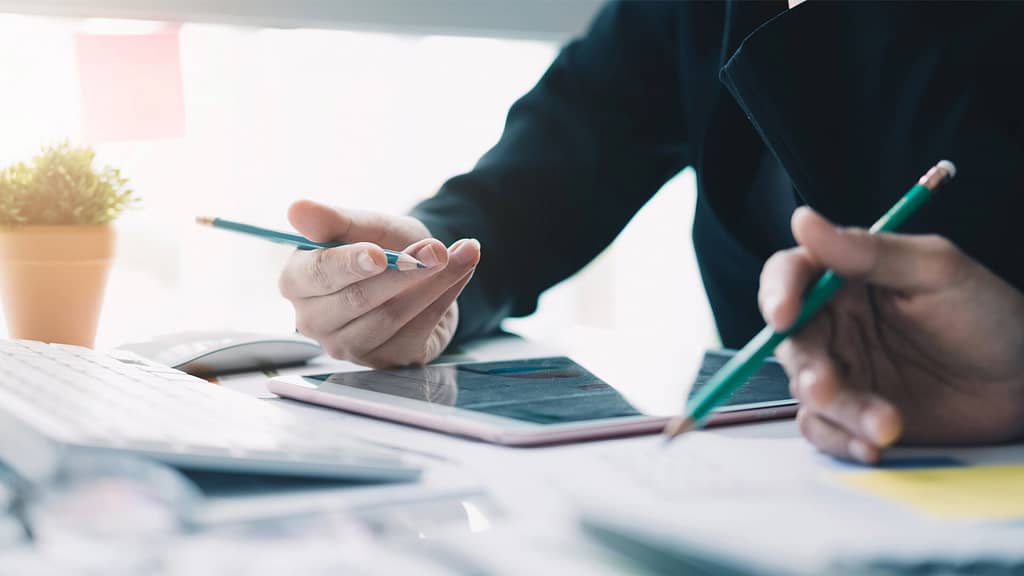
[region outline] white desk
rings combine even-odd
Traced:
[[[471,535],[464,525],[448,531],[449,540],[472,543],[457,547],[457,555],[498,573],[563,573],[616,574],[637,569],[582,535],[575,500],[594,502],[606,496],[612,514],[623,501],[633,504],[622,492],[637,489],[635,484],[617,484],[601,476],[608,470],[607,455],[651,450],[653,437],[638,437],[529,449],[500,447],[278,399],[273,400],[318,417],[347,418],[356,434],[426,454],[429,469],[423,492],[458,498],[489,495],[498,513],[487,521],[490,528]],[[812,540],[815,530],[833,531],[836,540],[867,540],[856,545],[872,551],[871,535],[905,543],[909,554],[933,550],[928,538],[958,540],[957,534],[967,534],[967,554],[971,549],[971,526],[938,524],[896,505],[826,484],[825,489],[802,482],[766,499],[767,491],[736,501],[731,493],[719,503],[703,503],[702,517],[717,516],[719,532],[724,524],[728,542],[747,540],[753,549],[756,543],[743,532],[763,530],[765,517],[776,516],[779,535],[788,533]],[[482,342],[470,348],[465,359],[486,360],[566,353],[622,389],[637,406],[680,406],[703,350],[636,350],[602,332],[575,332],[558,335],[559,344],[540,344],[511,339]],[[794,421],[786,420],[712,429],[703,433],[742,450],[762,445],[766,452],[760,462],[772,459],[771,450],[795,454],[795,459],[778,458],[779,466],[810,463],[796,471],[828,476],[845,466],[815,452],[800,437]],[[941,451],[969,462],[1024,461],[1024,445]],[[1001,550],[999,541],[1024,540],[1023,527],[987,532],[992,550]],[[660,508],[657,500],[645,502],[652,516],[665,516],[665,506],[675,507],[680,515],[697,510],[690,502],[669,502]],[[337,505],[358,499],[361,489],[323,494]],[[769,463],[764,463],[764,476],[785,480]],[[385,490],[360,503],[372,502],[374,497],[395,498]],[[720,493],[745,489],[725,483]],[[817,561],[813,553],[792,563]],[[701,530],[699,522],[683,526],[688,530]],[[727,519],[744,520],[731,530]],[[402,493],[414,500],[416,487]],[[835,525],[819,521],[832,515]],[[445,529],[439,529],[438,536],[444,541]],[[907,454],[932,451],[901,450]],[[665,530],[679,528],[664,522]],[[727,455],[718,462],[729,464]]]
[[[503,564],[502,557],[514,562],[507,573],[565,573],[569,570],[591,574],[618,574],[632,569],[619,556],[582,537],[575,508],[557,483],[563,485],[594,480],[579,476],[572,463],[617,445],[650,444],[651,437],[629,438],[537,448],[508,448],[281,399],[267,399],[314,418],[339,418],[351,423],[354,436],[420,454],[427,471],[422,485],[348,488],[317,488],[289,493],[219,498],[211,503],[209,519],[217,521],[253,513],[284,513],[329,507],[366,510],[397,501],[407,503],[422,499],[445,498],[456,501],[486,496],[494,503],[496,515],[486,518],[485,527],[469,526],[471,515],[445,526],[421,526],[425,538],[473,539],[476,543],[469,547],[476,561]],[[562,344],[542,344],[511,337],[476,343],[459,356],[459,360],[492,360],[566,353],[603,377],[626,378],[631,371],[638,376],[625,388],[639,405],[672,402],[680,406],[690,374],[673,379],[669,367],[699,360],[702,350],[694,348],[685,362],[679,354],[671,355],[645,349],[632,352],[601,332],[576,331],[561,337]],[[733,437],[798,437],[793,421],[779,421],[718,429],[715,433]],[[259,376],[223,379],[222,385],[262,397],[268,396]],[[641,358],[660,358],[638,370],[629,370]],[[358,369],[350,365],[326,362],[332,369]],[[318,372],[317,367],[302,368],[303,373]]]
[[[634,573],[639,567],[584,535],[573,500],[606,491],[609,505],[630,501],[599,464],[606,454],[650,450],[656,438],[640,437],[539,448],[506,448],[281,399],[266,399],[310,417],[340,419],[350,424],[354,436],[412,453],[427,469],[422,483],[352,487],[321,483],[283,488],[262,483],[229,487],[210,496],[199,517],[211,527],[209,534],[187,535],[149,551],[152,557],[125,559],[124,545],[98,543],[88,552],[98,555],[104,573],[149,573],[155,557],[167,574],[226,573],[376,573],[603,574]],[[636,403],[681,402],[689,375],[673,377],[673,366],[683,365],[689,352],[671,354],[647,349],[633,352],[601,334],[562,334],[562,347],[507,339],[485,341],[468,349],[464,358],[483,360],[566,353],[614,383],[633,374],[626,391]],[[802,451],[806,447],[791,420],[714,429],[707,435],[737,447],[774,445],[771,439]],[[46,573],[67,551],[50,547],[41,554],[32,549],[0,550],[0,573]],[[754,507],[780,508],[780,534],[803,521],[796,509],[829,511],[834,503],[809,492],[804,501],[761,499]],[[749,502],[723,502],[721,508],[702,509],[701,514],[738,521],[734,537],[745,544],[757,524],[744,517]],[[261,374],[243,378],[225,378],[221,385],[265,397]],[[969,451],[976,458],[998,458],[1007,448]],[[694,511],[688,506],[652,511],[652,518]],[[331,362],[331,369],[355,367]],[[642,369],[630,371],[643,358]],[[274,520],[252,522],[256,517]],[[58,562],[59,572],[69,571]]]

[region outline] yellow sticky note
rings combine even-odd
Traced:
[[[1024,517],[1024,465],[1000,465],[996,466],[973,466],[851,472],[838,475],[839,480],[845,484],[893,500],[909,505],[923,512],[942,518],[962,520],[1006,520]]]

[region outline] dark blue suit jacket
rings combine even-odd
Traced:
[[[932,164],[945,157],[957,163],[960,177],[908,223],[907,231],[943,234],[1017,287],[1024,287],[1024,259],[1019,231],[1024,192],[1024,49],[1019,39],[1024,30],[1024,3],[891,3],[811,1],[787,11],[784,3],[626,2],[606,6],[585,37],[566,46],[535,88],[511,107],[502,140],[469,172],[453,178],[412,212],[442,241],[474,236],[482,241],[484,256],[475,277],[460,298],[459,340],[493,331],[504,317],[533,312],[539,293],[580,269],[613,240],[637,210],[669,179],[688,165],[696,168],[699,188],[693,237],[704,282],[724,345],[739,347],[763,325],[755,303],[760,269],[769,254],[793,244],[788,218],[796,205],[809,204],[839,223],[866,226],[876,219]]]

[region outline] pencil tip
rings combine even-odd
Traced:
[[[395,261],[395,266],[401,271],[421,269],[429,268],[430,267],[424,264],[414,257],[405,253],[399,253]]]
[[[194,221],[198,224],[203,225],[212,225],[215,219],[211,217],[201,216],[196,216]]]
[[[663,446],[667,446],[672,440],[678,436],[686,433],[694,428],[696,423],[692,417],[684,418],[673,418],[666,426],[663,432]]]

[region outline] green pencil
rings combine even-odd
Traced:
[[[719,406],[758,369],[763,362],[787,336],[797,331],[827,303],[843,285],[844,279],[831,270],[827,270],[807,293],[797,319],[792,327],[782,332],[777,332],[768,325],[752,339],[714,375],[695,397],[688,403],[685,416],[673,418],[666,426],[663,432],[666,444],[675,437],[699,426],[713,409]],[[955,177],[956,169],[952,162],[943,159],[933,167],[887,212],[870,228],[871,234],[896,230],[931,197],[932,193],[946,181]]]
[[[302,250],[309,250],[329,248],[346,245],[346,242],[315,242],[299,235],[273,230],[220,218],[204,217],[200,216],[195,219],[198,224],[229,230],[262,238],[274,242],[292,245]],[[410,255],[391,250],[384,250],[387,260],[387,268],[401,271],[428,267]]]

